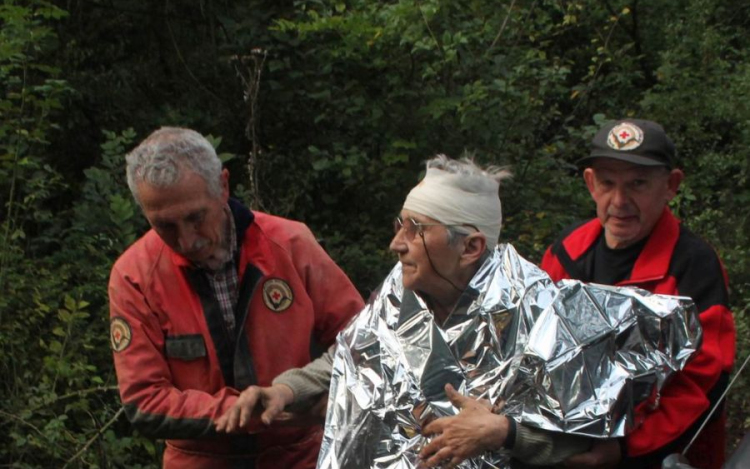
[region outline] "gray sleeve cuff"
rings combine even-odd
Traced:
[[[294,411],[298,407],[307,405],[324,393],[328,391],[331,377],[334,346],[332,346],[323,355],[302,368],[290,369],[276,377],[271,384],[283,384],[289,387],[292,391],[294,395],[294,400],[287,410]]]
[[[587,451],[591,447],[592,439],[580,436],[548,431],[517,424],[514,445],[511,451],[513,457],[527,464],[534,465],[550,465],[559,464],[571,456]]]

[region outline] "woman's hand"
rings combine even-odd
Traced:
[[[444,468],[452,468],[469,458],[478,456],[487,451],[501,448],[507,437],[509,428],[509,423],[506,416],[494,414],[488,402],[479,401],[460,394],[449,384],[444,387],[448,397],[453,405],[460,409],[460,413],[456,416],[440,418],[428,424],[423,430],[423,436],[438,435],[420,451],[420,457],[428,467],[440,466]]]

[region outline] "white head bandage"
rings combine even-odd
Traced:
[[[403,208],[434,219],[446,225],[458,225],[453,227],[458,232],[469,234],[475,231],[469,227],[460,225],[468,224],[476,227],[485,235],[488,249],[494,249],[497,244],[502,224],[501,204],[498,193],[500,184],[490,177],[450,173],[436,168],[428,168],[424,179],[410,191],[405,201]]]

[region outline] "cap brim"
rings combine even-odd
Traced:
[[[600,158],[609,158],[624,161],[643,166],[661,166],[670,167],[669,163],[655,159],[613,150],[612,151],[601,150],[593,152],[592,154],[577,161],[577,166],[582,167],[592,163],[591,162],[595,159]]]

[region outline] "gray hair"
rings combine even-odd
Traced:
[[[467,237],[468,233],[460,232],[450,225],[446,227],[447,237],[447,243],[452,246],[455,247],[459,245],[461,240]]]
[[[501,167],[493,165],[483,168],[475,163],[473,154],[465,152],[460,159],[453,159],[443,154],[439,154],[432,158],[426,161],[426,169],[435,168],[454,174],[473,176],[482,176],[490,178],[500,183],[504,180],[509,179],[512,175],[511,171],[505,167]]]
[[[206,183],[210,194],[218,197],[222,194],[221,177],[222,165],[211,143],[199,133],[190,129],[174,127],[162,127],[151,134],[126,156],[127,170],[127,183],[136,201],[140,204],[137,191],[138,183],[145,182],[156,187],[169,187],[177,182],[185,168],[201,176]]]

